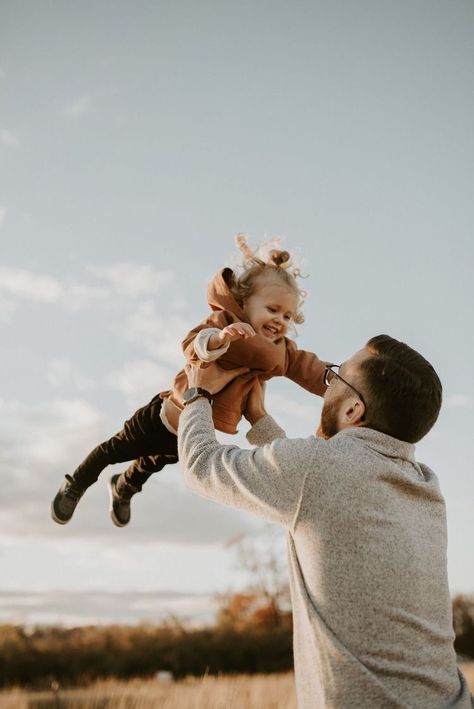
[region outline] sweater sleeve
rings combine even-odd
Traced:
[[[230,343],[226,343],[220,347],[210,351],[208,347],[210,338],[214,334],[218,334],[222,331],[218,328],[206,328],[199,331],[194,340],[194,351],[199,359],[204,362],[211,362],[216,360],[228,351]]]
[[[256,446],[262,446],[278,438],[286,438],[286,433],[269,414],[266,414],[253,425],[251,429],[247,432],[246,437],[250,444]]]
[[[324,383],[324,377],[326,362],[321,361],[315,353],[297,349],[296,345],[293,341],[288,339],[287,342],[287,367],[285,375],[293,381],[312,393],[323,396],[326,390]]]
[[[198,325],[190,331],[182,342],[182,349],[187,361],[195,363],[200,359],[198,352],[195,348],[195,343],[199,334],[198,347],[202,336],[205,340],[205,336],[200,335],[201,332],[212,328],[214,330],[220,330],[226,327],[229,323],[225,312],[220,311],[210,314],[206,320]],[[202,360],[206,362],[210,360]]]
[[[202,496],[257,515],[269,521],[291,528],[298,510],[304,484],[306,468],[304,452],[305,442],[300,440],[278,439],[263,447],[247,450],[228,445],[221,445],[216,439],[213,426],[210,406],[206,400],[198,400],[185,408],[180,417],[178,437],[178,451],[186,485],[191,489]]]

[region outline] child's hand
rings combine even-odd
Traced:
[[[252,326],[247,323],[240,322],[236,322],[222,329],[219,335],[219,339],[222,344],[230,343],[239,339],[247,339],[256,335],[255,331]]]

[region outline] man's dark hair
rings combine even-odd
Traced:
[[[392,436],[398,439],[412,443],[419,441],[432,427],[437,419],[442,401],[442,386],[438,376],[430,363],[417,352],[404,343],[386,335],[378,335],[369,340],[366,347],[372,355],[361,363],[360,370],[364,396],[367,396],[367,407],[364,425]]]

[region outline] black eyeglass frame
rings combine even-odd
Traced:
[[[365,400],[358,390],[354,387],[348,382],[337,372],[333,368],[339,369],[341,365],[329,364],[325,366],[325,371],[323,381],[327,388],[331,383],[328,379],[328,373],[330,373],[336,378],[343,382],[347,386],[355,392],[362,403],[366,406]]]

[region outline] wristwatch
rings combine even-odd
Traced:
[[[183,405],[185,406],[193,402],[199,398],[206,398],[212,406],[213,400],[213,395],[206,390],[200,387],[191,387],[184,393],[183,400]]]

